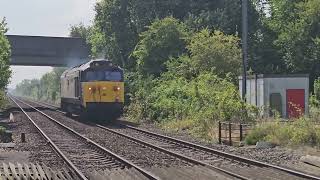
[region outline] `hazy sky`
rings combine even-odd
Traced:
[[[91,25],[94,17],[94,7],[96,0],[0,0],[0,18],[5,17],[7,21],[9,30],[7,34],[22,35],[32,35],[55,36],[68,36],[70,26],[74,24],[82,23],[86,25]],[[14,88],[16,84],[20,82],[24,79],[38,78],[45,73],[50,71],[52,67],[32,67],[12,66],[13,74],[9,88]]]

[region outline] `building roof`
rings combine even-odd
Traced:
[[[258,74],[256,75],[249,75],[248,74],[247,79],[252,79],[259,78],[257,79],[270,78],[300,78],[298,77],[303,78],[309,78],[309,74]],[[239,76],[239,79],[242,79],[242,76]]]

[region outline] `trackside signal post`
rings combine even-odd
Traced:
[[[242,98],[245,102],[246,100],[246,81],[247,77],[246,72],[247,72],[248,54],[248,9],[247,11],[248,4],[248,0],[242,0],[242,51],[243,69],[242,88]]]

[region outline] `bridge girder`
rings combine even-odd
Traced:
[[[10,64],[13,65],[36,66],[72,66],[80,64],[89,60],[89,49],[87,45],[84,40],[80,38],[62,37],[31,36],[7,35],[9,41],[11,46],[11,57]]]

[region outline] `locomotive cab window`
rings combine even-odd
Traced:
[[[85,77],[84,81],[90,82],[91,81],[122,81],[122,73],[119,71],[88,71],[85,73]]]
[[[105,80],[112,81],[121,81],[122,77],[121,72],[117,71],[106,71],[105,74]]]

